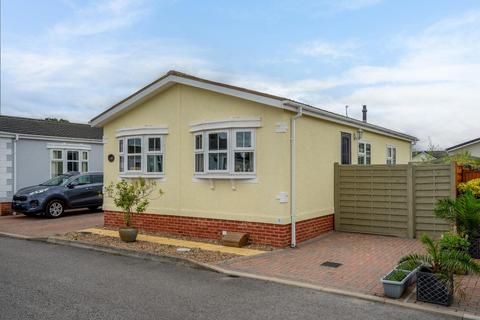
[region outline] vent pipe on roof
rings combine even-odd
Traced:
[[[363,122],[365,122],[366,124],[367,120],[367,105],[363,105],[362,114],[363,112],[363,120],[362,118]]]

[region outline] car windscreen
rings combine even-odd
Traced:
[[[40,184],[42,186],[58,186],[63,185],[73,176],[69,175],[59,175],[45,182]]]

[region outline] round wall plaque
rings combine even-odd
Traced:
[[[109,162],[113,162],[115,160],[115,156],[113,154],[109,154],[108,156],[108,160]]]

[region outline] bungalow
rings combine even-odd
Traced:
[[[446,150],[449,154],[453,154],[465,152],[469,152],[471,156],[480,158],[480,138],[476,138],[453,146],[446,149]]]
[[[89,171],[102,171],[102,128],[93,128],[87,124],[72,123],[64,121],[35,119],[1,115],[0,120],[0,215],[10,214],[13,194],[18,190],[25,187],[41,183],[57,175],[70,171],[84,172]]]
[[[133,221],[138,228],[149,231],[160,231],[184,235],[218,239],[224,231],[248,232],[252,241],[277,246],[291,246],[333,229],[334,199],[334,163],[353,164],[384,164],[407,163],[411,160],[411,147],[416,138],[412,136],[368,123],[366,118],[367,112],[365,106],[363,122],[285,98],[200,78],[171,70],[159,79],[139,90],[92,119],[91,125],[104,128],[104,171],[106,184],[123,179],[142,177],[157,180],[165,195],[151,201],[146,214],[136,215]],[[118,227],[123,224],[122,215],[109,198],[104,201],[105,227]]]

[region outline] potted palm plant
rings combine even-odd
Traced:
[[[439,200],[435,210],[437,217],[445,219],[455,225],[456,231],[462,237],[467,238],[470,243],[469,250],[470,254],[476,259],[480,259],[480,199],[476,198],[472,190],[468,189],[456,199],[447,198]]]
[[[122,241],[129,242],[135,242],[139,231],[132,225],[132,215],[136,213],[144,213],[150,203],[151,197],[155,191],[156,187],[156,182],[151,180],[146,180],[143,178],[131,180],[130,182],[123,180],[115,184],[113,182],[105,188],[105,194],[109,197],[113,199],[115,206],[122,209],[125,227],[119,229],[119,235]],[[158,189],[159,196],[163,193],[161,189]]]
[[[454,286],[454,274],[463,274],[467,272],[480,273],[480,265],[475,262],[468,253],[461,250],[453,250],[445,246],[441,246],[440,241],[434,241],[425,234],[421,239],[426,249],[426,254],[421,254],[415,253],[404,257],[400,259],[399,263],[407,262],[423,265],[417,273],[417,300],[427,302],[449,306],[453,302]]]

